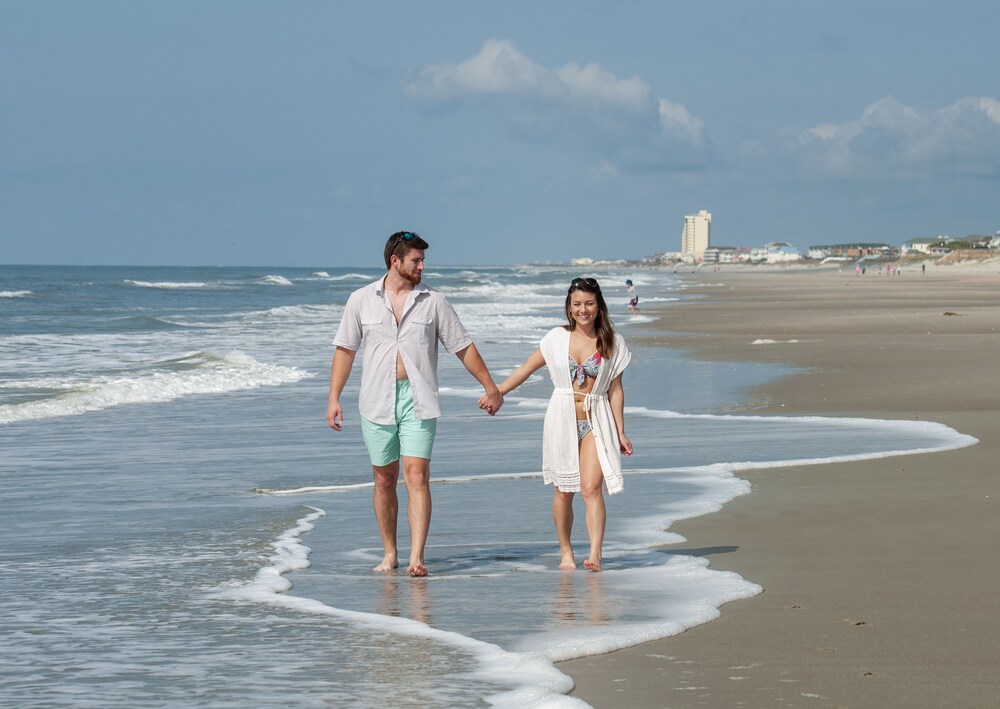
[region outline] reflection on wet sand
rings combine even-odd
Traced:
[[[604,574],[578,573],[564,571],[558,573],[559,579],[553,603],[553,613],[557,625],[583,622],[595,624],[604,624],[608,622],[607,604],[604,589]]]
[[[383,579],[379,589],[378,600],[375,612],[384,615],[396,617],[406,617],[429,625],[432,624],[426,579],[401,578],[394,575],[388,575]]]

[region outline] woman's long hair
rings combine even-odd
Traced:
[[[570,332],[576,329],[577,324],[571,313],[572,294],[577,291],[592,293],[598,306],[598,312],[594,322],[597,335],[597,348],[602,358],[607,359],[613,357],[614,351],[614,328],[610,318],[607,305],[597,281],[592,278],[574,278],[568,290],[565,302],[565,311],[569,325],[563,326]]]

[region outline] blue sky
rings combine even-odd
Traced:
[[[781,1],[659,2],[173,2],[0,0],[0,263],[349,266],[378,264],[383,240],[396,229],[418,230],[431,244],[428,260],[446,264],[565,262],[577,256],[630,259],[678,249],[683,216],[706,208],[713,213],[713,245],[754,246],[781,239],[799,246],[854,241],[902,242],[913,237],[1000,231],[1000,5],[992,2]]]

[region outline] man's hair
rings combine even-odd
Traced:
[[[388,238],[384,250],[384,258],[387,269],[391,267],[391,257],[394,255],[402,261],[405,257],[406,253],[410,250],[415,249],[425,250],[429,248],[429,244],[415,232],[405,231],[401,231],[393,234]]]

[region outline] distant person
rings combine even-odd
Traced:
[[[332,362],[327,421],[331,428],[341,432],[344,418],[340,398],[359,348],[364,345],[363,364],[359,403],[362,435],[372,464],[374,481],[373,505],[384,549],[384,559],[372,570],[387,573],[398,567],[397,532],[398,499],[396,491],[401,461],[408,494],[408,520],[411,542],[408,572],[411,576],[425,576],[424,551],[431,515],[429,469],[437,419],[441,415],[438,393],[437,367],[439,342],[460,361],[486,391],[480,403],[492,416],[502,406],[503,398],[474,343],[446,298],[420,282],[428,243],[417,234],[405,231],[392,234],[383,248],[387,273],[380,279],[351,293],[333,343],[336,348]]]
[[[625,283],[629,299],[628,307],[631,314],[636,315],[640,313],[638,306],[638,296],[632,280],[630,279],[626,279]]]
[[[921,267],[922,275],[925,274],[926,270],[926,263],[921,263]]]
[[[574,494],[582,492],[590,549],[583,566],[593,572],[602,570],[602,550],[606,518],[603,485],[614,495],[624,488],[620,454],[631,455],[633,447],[624,430],[624,393],[621,375],[632,357],[622,337],[614,331],[599,284],[594,278],[574,278],[569,286],[564,307],[569,324],[553,328],[543,337],[539,347],[500,386],[500,394],[505,395],[525,382],[531,374],[546,365],[554,387],[545,416],[543,430],[543,480],[555,485],[552,512],[561,554],[560,570],[576,569],[576,564],[571,539]],[[488,410],[489,403],[484,396],[479,405]]]

